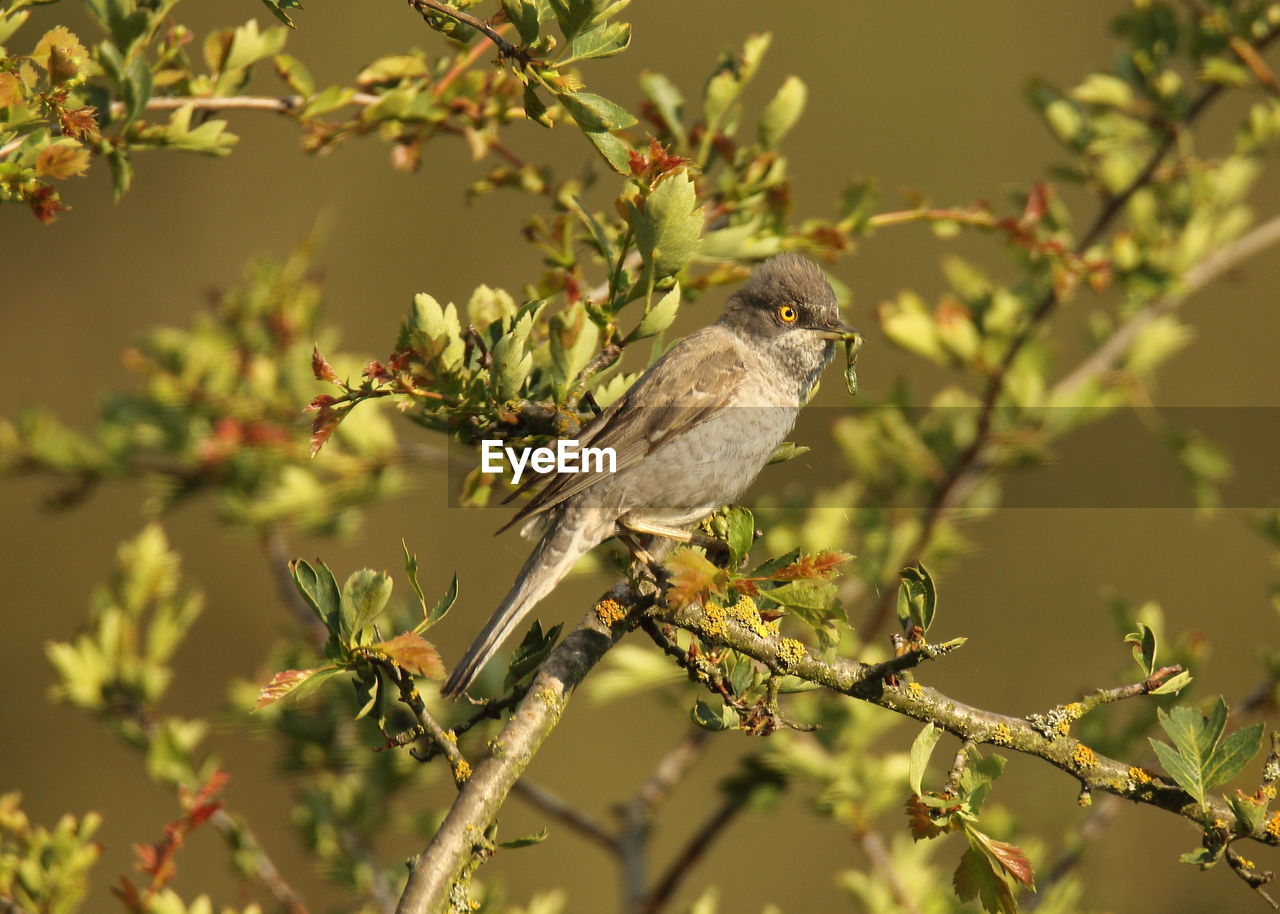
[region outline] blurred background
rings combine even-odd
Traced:
[[[295,126],[266,114],[232,113],[240,144],[227,161],[176,154],[138,157],[135,187],[115,205],[104,166],[64,190],[73,210],[45,228],[22,206],[0,208],[0,251],[24,268],[0,278],[4,414],[42,403],[80,427],[92,421],[98,392],[129,383],[119,352],[147,328],[185,323],[212,291],[232,284],[254,253],[286,254],[323,216],[330,226],[320,255],[329,317],[349,351],[385,355],[413,292],[464,302],[479,282],[515,291],[540,268],[533,250],[521,242],[511,198],[498,193],[465,205],[462,188],[479,173],[462,142],[429,144],[420,174],[393,172],[385,143],[354,141],[324,159],[302,154]],[[917,188],[939,203],[1002,202],[1009,187],[1028,185],[1058,153],[1021,93],[1033,74],[1067,86],[1113,54],[1107,22],[1125,3],[770,3],[724,3],[636,3],[627,13],[635,34],[628,54],[591,65],[592,89],[631,104],[642,68],[663,71],[693,95],[720,48],[767,30],[775,40],[753,89],[757,106],[792,72],[810,86],[808,113],[787,140],[798,217],[834,214],[846,178],[876,176],[891,207],[896,189]],[[1238,701],[1262,676],[1254,654],[1274,639],[1271,550],[1247,528],[1249,509],[1276,497],[1264,474],[1249,498],[1206,519],[1185,507],[1027,507],[1004,508],[972,529],[974,552],[941,572],[941,637],[969,636],[965,650],[922,673],[922,680],[975,705],[1024,716],[1133,673],[1107,613],[1108,594],[1161,601],[1171,630],[1201,629],[1216,651],[1196,674],[1203,691]],[[69,637],[84,614],[91,584],[107,574],[117,543],[142,527],[140,490],[110,486],[66,514],[43,508],[49,487],[37,480],[1,480],[0,570],[7,630],[0,644],[0,790],[21,789],[32,818],[50,824],[64,811],[100,810],[104,851],[88,910],[112,910],[107,884],[132,865],[131,842],[155,840],[176,811],[169,791],[150,782],[135,757],[77,711],[48,705],[44,642]],[[295,540],[293,550],[345,572],[365,565],[397,571],[401,536],[421,556],[427,593],[440,591],[456,568],[463,594],[449,621],[434,633],[448,663],[504,594],[528,547],[513,534],[492,538],[504,515],[450,508],[444,474],[420,470],[407,497],[370,511],[359,536],[345,542]],[[182,653],[168,705],[177,713],[216,717],[230,676],[266,681],[263,651],[288,622],[254,541],[219,526],[209,504],[188,504],[168,517],[165,526],[209,604]],[[1280,338],[1280,257],[1265,253],[1187,304],[1197,341],[1161,377],[1158,402],[1181,407],[1280,407],[1275,339]],[[745,815],[711,851],[681,898],[712,881],[722,888],[722,912],[754,912],[771,900],[788,912],[850,910],[833,874],[866,864],[848,836],[803,814],[795,795],[768,817]],[[1192,912],[1262,908],[1223,866],[1204,875],[1176,860],[1200,840],[1188,823],[1148,809],[1127,808],[1088,854],[1086,906],[1115,912]],[[578,699],[531,769],[532,776],[604,818],[683,732],[684,723],[649,696],[601,709]],[[403,3],[310,4],[288,48],[324,83],[345,80],[373,58],[418,45],[438,54],[440,42]],[[948,249],[1001,268],[994,245],[939,240],[922,225],[878,233],[832,272],[854,292],[850,320],[868,330],[874,305],[909,284],[928,296],[942,287],[937,260]],[[252,813],[259,838],[318,910],[326,901],[292,836],[268,745],[227,727],[212,740],[232,776],[228,801]],[[600,851],[553,822],[549,842],[501,857],[486,876],[502,875],[514,900],[559,884],[568,887],[573,912],[616,897],[614,865]],[[1080,821],[1075,782],[1043,764],[1014,757],[995,793],[1033,829],[1055,838]],[[721,733],[658,824],[657,849],[677,847],[715,801],[714,786],[752,737]],[[231,901],[235,886],[209,834],[198,834],[179,862],[178,891]],[[579,134],[515,124],[509,138],[531,158],[597,166]],[[872,331],[858,372],[867,393],[883,393],[909,364]],[[190,2],[180,12],[196,31],[267,16],[257,1]],[[575,620],[606,578],[575,578],[538,611],[544,621]],[[1105,434],[1061,458],[1099,473],[1122,456]],[[546,818],[512,798],[502,818],[510,833],[540,830]],[[809,439],[850,402],[830,376]],[[719,289],[682,314],[681,332],[713,318],[728,292]],[[39,9],[26,34],[60,21],[83,33],[72,5]],[[1199,133],[1227,144],[1235,110],[1213,111]],[[1257,198],[1261,218],[1280,212],[1280,181],[1272,173]],[[821,452],[769,471],[776,478],[821,470]],[[619,714],[631,716],[634,742],[597,738]],[[1260,433],[1252,447],[1273,455],[1277,437]],[[938,855],[948,865],[961,853],[958,845]],[[760,860],[761,828],[774,849]],[[932,378],[913,378],[924,400]],[[264,74],[259,91],[280,91]],[[480,572],[482,558],[504,572]],[[394,858],[416,848],[385,847]],[[1259,866],[1280,866],[1260,851]]]

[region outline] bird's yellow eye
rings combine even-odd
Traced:
[[[794,306],[787,304],[783,304],[777,310],[778,318],[785,323],[794,323],[798,317],[798,311]]]

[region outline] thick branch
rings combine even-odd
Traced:
[[[1178,785],[1120,760],[1103,756],[1069,735],[1058,733],[1048,738],[1027,720],[972,707],[913,681],[891,686],[877,671],[878,666],[847,659],[821,660],[805,650],[797,650],[792,639],[762,638],[733,620],[717,620],[715,641],[755,659],[776,672],[790,674],[849,696],[863,700],[923,722],[930,722],[964,740],[1000,746],[1041,759],[1078,779],[1083,790],[1105,792],[1171,812],[1191,821],[1201,828],[1213,827],[1216,821],[1233,822],[1237,819],[1223,799],[1211,797],[1203,808]],[[663,611],[665,620],[707,638],[708,620],[699,606]],[[1094,693],[1121,698],[1154,688],[1151,678],[1136,686]],[[1240,835],[1273,846],[1280,846],[1280,838],[1261,830],[1256,834]]]
[[[477,765],[472,777],[465,782],[447,816],[425,850],[409,862],[410,877],[397,909],[398,914],[433,914],[443,908],[472,859],[484,859],[491,851],[485,835],[505,800],[543,742],[558,723],[571,692],[624,632],[623,626],[610,630],[592,610],[549,656],[538,671],[528,691],[501,732],[491,741],[488,755]],[[621,603],[635,602],[624,584],[617,585],[611,595]]]

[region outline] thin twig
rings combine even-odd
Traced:
[[[877,831],[868,828],[860,830],[854,835],[876,873],[888,888],[902,914],[921,914],[920,909],[911,897],[894,867],[891,855],[881,835]]]
[[[619,805],[616,810],[621,820],[618,841],[623,877],[624,911],[642,912],[647,910],[647,861],[652,822],[657,809],[700,757],[709,734],[707,730],[693,726],[681,738],[677,744],[662,757],[629,802]]]
[[[558,820],[615,855],[621,854],[621,846],[618,837],[601,820],[570,804],[548,789],[522,776],[512,787],[512,792],[521,797],[535,807]]]
[[[499,31],[480,19],[438,0],[408,0],[409,5],[423,15],[438,14],[471,28],[488,38],[494,45],[502,56],[508,58],[520,58],[519,49],[504,38]]]
[[[726,795],[720,804],[677,852],[668,868],[656,883],[639,909],[640,914],[656,914],[669,900],[686,875],[702,858],[718,836],[746,806],[746,793],[733,792]]]
[[[1173,311],[1186,300],[1222,276],[1262,251],[1280,242],[1280,214],[1256,226],[1238,239],[1206,257],[1186,271],[1179,289],[1160,297],[1136,313],[1112,333],[1110,337],[1053,387],[1048,397],[1050,403],[1067,400],[1089,383],[1110,371],[1128,351],[1142,330],[1160,316]]]

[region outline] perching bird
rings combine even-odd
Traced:
[[[464,691],[521,620],[590,549],[612,537],[660,536],[689,541],[689,526],[735,498],[751,484],[793,426],[799,412],[834,353],[834,343],[855,332],[840,320],[835,295],[819,267],[797,254],[781,254],[762,264],[730,299],[720,320],[683,338],[643,374],[625,394],[593,420],[579,433],[579,447],[613,448],[617,455],[615,471],[553,475],[511,523],[531,518],[521,533],[541,536],[510,591],[441,688],[446,697]]]

